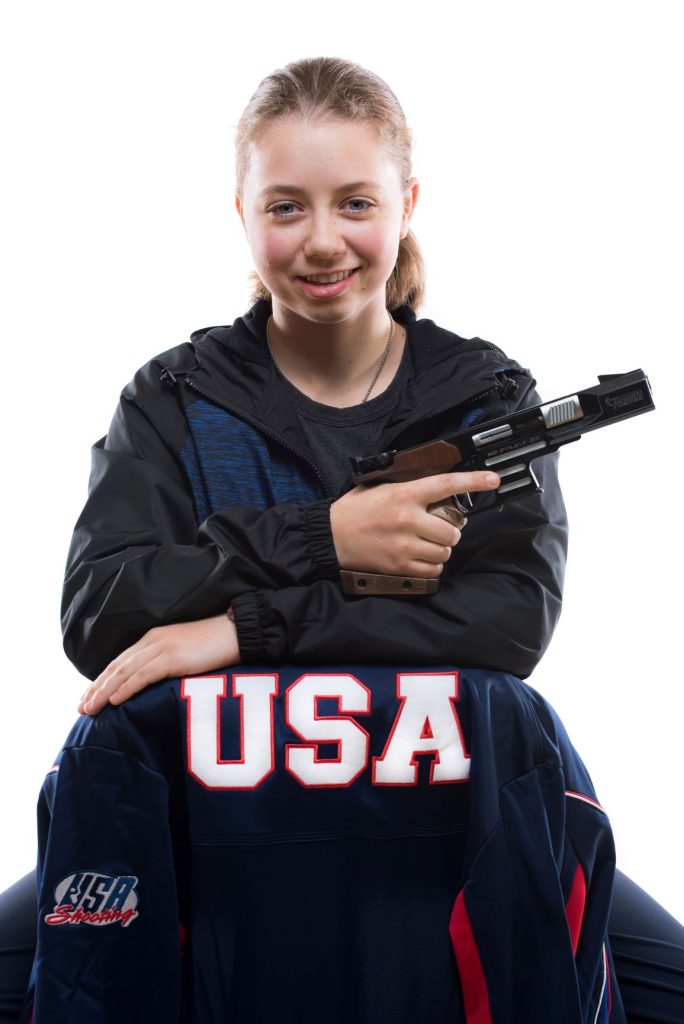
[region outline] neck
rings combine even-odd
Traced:
[[[280,372],[296,387],[315,401],[334,406],[343,407],[361,403],[384,357],[384,362],[368,398],[377,397],[389,385],[398,368],[403,350],[405,335],[404,329],[395,323],[391,347],[387,348],[392,321],[385,306],[362,318],[326,324],[308,321],[280,308],[275,303],[269,329],[269,338],[272,355]]]

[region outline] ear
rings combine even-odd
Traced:
[[[408,233],[410,223],[413,212],[419,196],[419,181],[414,177],[410,177],[406,183],[404,190],[404,203],[401,223],[400,238],[404,239]]]
[[[245,222],[244,211],[241,198],[237,191],[234,198],[235,207],[240,218],[244,229],[246,230],[246,226]]]

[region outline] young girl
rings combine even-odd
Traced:
[[[407,446],[538,401],[531,376],[494,346],[476,339],[467,342],[415,314],[423,297],[423,264],[409,225],[419,192],[410,164],[410,139],[401,108],[390,89],[374,75],[346,61],[323,59],[297,62],[263,80],[237,127],[237,206],[257,268],[253,308],[229,328],[213,328],[148,363],[124,392],[107,437],[94,447],[90,496],[75,529],[65,581],[63,615],[65,649],[77,668],[92,680],[78,709],[92,715],[157,681],[234,664],[335,663],[480,666],[527,677],[547,647],[560,611],[567,531],[554,458],[538,463],[542,494],[457,527],[429,513],[430,504],[467,491],[483,505],[499,481],[492,473],[449,474],[406,483],[354,488],[348,457]],[[615,893],[621,935],[612,939],[629,1019],[682,1020],[682,929],[622,877]],[[340,586],[340,569],[440,580],[436,594],[420,598],[347,597]],[[630,922],[641,900],[653,925],[654,942],[642,941]],[[633,958],[656,961],[643,970],[644,983],[631,980]]]
[[[352,650],[357,661],[461,662],[529,675],[547,645],[560,609],[566,523],[553,463],[543,465],[544,495],[487,523],[473,520],[466,534],[426,511],[428,504],[458,493],[496,488],[496,474],[450,474],[404,484],[350,489],[349,456],[411,443],[535,400],[531,379],[494,347],[481,341],[459,344],[438,328],[407,342],[422,294],[422,261],[409,229],[419,185],[410,175],[409,135],[395,97],[375,77],[350,66],[311,62],[265,81],[237,128],[237,205],[260,277],[254,297],[263,299],[229,332],[209,334],[199,355],[200,373],[188,389],[182,378],[199,357],[190,345],[149,365],[125,393],[105,443],[95,448],[96,483],[74,538],[65,587],[64,626],[66,651],[82,672],[94,679],[79,708],[91,714],[159,679],[239,661],[342,659]],[[445,579],[430,602],[349,601],[339,587],[339,569]],[[206,442],[223,461],[217,485],[200,478],[197,451]],[[109,511],[116,493],[117,516]]]

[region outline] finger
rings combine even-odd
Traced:
[[[89,686],[80,698],[78,709],[79,713],[96,713],[90,711],[86,712],[86,705],[93,704],[99,711],[107,700],[100,702],[100,693],[107,690],[113,676],[129,663],[130,659],[135,657],[145,646],[146,635],[125,650],[109,663]]]
[[[444,563],[436,564],[424,561],[417,560],[410,562],[407,566],[407,572],[398,575],[403,576],[415,577],[423,579],[434,579],[439,577],[444,571]]]
[[[434,516],[441,519],[462,531],[467,523],[467,516],[459,511],[455,506],[453,499],[450,501],[436,502],[432,503],[427,506],[427,511]]]
[[[97,688],[99,689],[85,693],[79,705],[79,712],[83,714],[94,715],[98,713],[105,705],[108,702],[109,692],[108,688]]]
[[[447,545],[435,543],[417,538],[415,543],[411,547],[411,561],[420,562],[424,562],[433,565],[439,565],[445,563],[450,557],[452,553],[452,545]]]
[[[84,693],[79,704],[79,712],[89,714],[94,714],[102,708],[107,701],[110,693],[123,680],[128,652],[124,652],[106,667],[103,671],[91,684]]]
[[[116,706],[122,703],[151,684],[167,678],[169,674],[163,654],[160,654],[134,673],[115,690],[109,695],[109,703]]]
[[[112,694],[121,686],[142,666],[151,660],[156,655],[139,642],[125,651],[110,663],[85,692],[81,700],[79,707],[80,712],[91,715],[98,713],[108,702]]]
[[[108,703],[111,693],[120,685],[119,678],[121,677],[109,675],[97,688],[93,687],[91,691],[87,691],[82,699],[79,710],[83,713],[89,715],[95,715]]]
[[[82,714],[91,713],[97,713],[92,708],[99,710],[99,696],[101,692],[105,688],[111,672],[112,665],[110,664],[90,685],[83,694],[80,699],[78,707],[78,711]]]
[[[445,499],[454,494],[461,494],[473,491],[484,491],[496,489],[500,484],[500,478],[497,474],[490,471],[476,471],[478,472],[440,474],[414,481],[416,496],[420,495],[419,500],[426,504]]]
[[[445,520],[425,510],[417,524],[417,534],[420,539],[439,546],[451,548],[460,541],[460,528]]]

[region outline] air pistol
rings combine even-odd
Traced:
[[[507,501],[520,500],[540,492],[540,487],[531,465],[533,460],[557,451],[561,446],[577,440],[585,433],[655,409],[648,378],[641,369],[629,373],[599,376],[597,385],[530,408],[526,408],[455,433],[407,449],[386,451],[376,455],[351,459],[353,477],[356,484],[370,485],[381,483],[406,481],[443,473],[494,470],[501,478],[492,507],[501,509]],[[342,570],[340,574],[344,593],[355,596],[375,594],[412,595],[435,593],[439,581],[411,577],[375,574]],[[429,511],[461,527],[468,516],[487,509],[474,509],[470,495],[464,494],[430,506]]]

